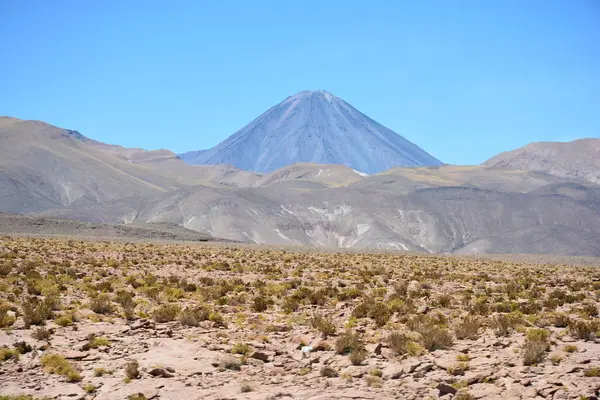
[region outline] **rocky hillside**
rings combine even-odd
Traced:
[[[575,178],[589,181],[595,183],[600,183],[600,139],[594,138],[587,138],[564,143],[560,142],[544,142],[532,143],[512,151],[502,153],[483,163],[486,165],[512,169],[516,169],[540,171],[563,177]]]

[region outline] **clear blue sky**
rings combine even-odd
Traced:
[[[535,141],[559,141],[600,136],[600,0],[356,1],[347,0],[257,1],[75,1],[0,0],[0,115],[40,120],[78,131],[94,139],[130,147],[167,148],[177,152],[212,147],[287,96],[306,89],[325,89],[349,102],[364,113],[412,141],[446,163],[477,164],[498,153]]]

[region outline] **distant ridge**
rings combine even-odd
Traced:
[[[600,183],[600,138],[586,138],[567,142],[536,142],[517,149],[499,154],[485,162],[484,165],[513,169],[540,171],[563,177],[587,180],[596,184]]]

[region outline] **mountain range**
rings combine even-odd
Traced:
[[[538,143],[496,156],[479,166],[444,166],[436,159],[327,92],[301,92],[285,100],[215,148],[203,153],[235,161],[233,148],[256,147],[242,156],[241,164],[193,165],[185,162],[188,156],[179,156],[167,150],[148,151],[101,143],[76,132],[40,122],[0,116],[0,212],[27,214],[27,230],[36,225],[35,219],[53,222],[62,219],[108,224],[107,232],[120,232],[121,224],[157,231],[156,227],[176,225],[211,236],[245,242],[355,248],[372,248],[441,253],[526,253],[600,256],[600,194],[598,158],[600,138],[566,143]],[[300,161],[294,157],[302,152],[294,148],[304,140],[314,140],[318,132],[321,138],[311,144],[331,149],[331,157],[348,157],[341,163],[339,158]],[[350,143],[342,147],[332,139],[344,137],[365,141],[365,148]],[[16,224],[20,219],[0,218],[0,232],[11,230],[6,221]],[[333,107],[332,116],[323,112],[323,107]],[[250,140],[244,146],[237,140]]]

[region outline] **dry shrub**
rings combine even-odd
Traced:
[[[481,322],[480,319],[474,316],[467,316],[463,318],[455,328],[455,334],[458,340],[467,339],[474,340],[478,338],[478,332],[481,326]]]
[[[396,354],[401,355],[406,354],[410,356],[416,356],[420,355],[425,351],[424,348],[413,340],[407,335],[403,333],[399,332],[394,332],[389,335],[388,340],[387,340],[390,347]]]
[[[209,319],[210,315],[210,308],[203,306],[199,306],[197,307],[184,309],[180,314],[178,318],[181,324],[185,326],[198,326],[200,322],[204,321]]]
[[[569,325],[569,332],[573,337],[587,341],[590,341],[594,339],[596,335],[596,331],[600,330],[600,323],[597,321],[589,321],[579,320],[574,322]]]
[[[310,319],[310,323],[311,327],[317,330],[323,334],[323,335],[327,336],[335,334],[336,330],[335,326],[326,316],[317,314]]]
[[[42,301],[38,298],[34,297],[30,297],[22,303],[23,314],[25,326],[28,328],[32,325],[43,325],[52,315],[52,309],[46,302]]]
[[[61,375],[66,377],[69,382],[77,382],[81,380],[81,376],[71,363],[68,362],[63,356],[55,354],[46,354],[41,357],[40,362],[45,372],[52,374],[56,374]]]
[[[124,368],[125,374],[128,379],[135,379],[139,378],[140,375],[139,370],[139,362],[136,360],[131,360],[126,363],[126,364]]]
[[[537,364],[545,358],[546,354],[550,347],[549,341],[550,333],[547,329],[531,328],[527,333],[525,342],[523,346],[523,362],[525,366]]]
[[[497,314],[492,318],[491,322],[491,326],[496,336],[508,336],[514,329],[518,324],[518,320],[510,315],[501,314]]]
[[[152,313],[152,318],[157,322],[162,323],[174,321],[179,313],[181,309],[179,305],[175,304],[165,304],[167,305],[162,305],[156,308]]]
[[[110,314],[113,309],[110,297],[107,293],[102,293],[90,299],[89,308],[93,311],[98,314]]]
[[[344,334],[340,335],[337,339],[335,343],[335,351],[339,354],[349,354],[352,350],[360,348],[364,348],[364,345],[360,339],[357,335],[350,332],[345,332]]]
[[[320,370],[320,375],[323,377],[331,378],[336,377],[338,376],[338,372],[333,368],[329,366],[323,366]]]

